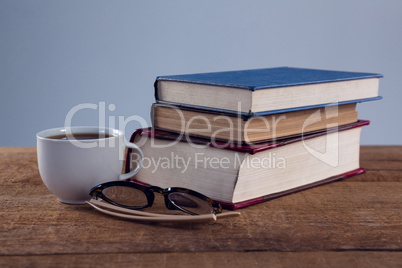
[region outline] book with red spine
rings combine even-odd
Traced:
[[[355,123],[334,127],[277,140],[271,140],[256,144],[235,144],[224,142],[212,142],[207,139],[196,138],[149,128],[136,130],[130,140],[140,146],[145,156],[140,172],[132,179],[148,184],[165,188],[170,187],[183,187],[197,191],[221,203],[225,208],[236,209],[263,202],[271,199],[363,173],[365,170],[359,166],[360,132],[362,127],[370,123],[366,120],[360,120]],[[125,167],[126,173],[139,162],[128,148]]]

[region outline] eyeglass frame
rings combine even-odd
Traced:
[[[170,193],[184,193],[189,194],[198,198],[208,204],[211,208],[211,214],[218,214],[222,212],[222,207],[219,203],[204,195],[198,192],[186,188],[176,187],[171,187],[163,189],[157,186],[152,186],[144,184],[140,184],[134,181],[130,180],[131,181],[112,181],[100,184],[94,187],[90,191],[90,196],[100,198],[105,201],[116,206],[128,209],[134,210],[138,210],[143,209],[148,207],[152,207],[155,197],[155,192],[161,194],[164,198],[166,208],[170,210],[178,209],[183,212],[187,213],[191,215],[200,215],[180,207],[172,201],[168,197]],[[145,195],[147,199],[147,205],[141,206],[128,206],[120,204],[110,199],[103,194],[103,190],[107,188],[113,186],[119,186],[133,188],[142,191]]]

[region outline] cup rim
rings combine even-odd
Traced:
[[[51,139],[47,137],[65,133],[68,129],[73,133],[84,133],[82,132],[91,133],[103,133],[107,134],[112,135],[112,137],[108,137],[92,139],[80,140],[80,142],[87,142],[103,140],[117,138],[123,135],[123,132],[117,129],[109,128],[105,127],[91,126],[74,126],[70,127],[62,127],[47,129],[41,131],[36,134],[37,139],[45,141],[60,142],[71,142],[73,139],[64,139],[66,140],[58,139]]]

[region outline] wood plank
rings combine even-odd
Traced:
[[[0,266],[3,267],[67,267],[90,267],[94,266],[101,267],[198,267],[259,267],[263,266],[276,267],[294,267],[296,263],[298,267],[341,267],[345,268],[352,267],[399,267],[402,262],[402,254],[399,252],[380,252],[351,251],[347,252],[211,252],[189,253],[165,253],[151,254],[147,253],[135,254],[73,254],[30,256],[12,256],[0,257]]]
[[[368,170],[391,170],[398,171],[396,170],[402,171],[402,146],[361,146],[360,155],[360,166],[365,168]]]
[[[32,147],[4,147],[0,149],[0,185],[19,183],[39,184],[43,184],[40,178],[38,169],[36,152],[36,148]]]
[[[17,184],[0,188],[0,255],[58,254],[99,253],[181,252],[194,251],[270,251],[355,250],[402,250],[402,215],[401,206],[402,200],[400,183],[390,182],[349,182],[345,180],[280,198],[241,210],[241,218],[219,220],[215,223],[166,224],[144,223],[122,220],[98,213],[86,205],[75,206],[61,204],[43,185]]]
[[[402,161],[402,146],[361,146],[361,159],[364,160],[371,160],[390,161]]]
[[[402,161],[391,161],[367,160],[361,160],[360,162],[360,166],[365,168],[367,170],[383,170],[398,171],[402,171]]]
[[[295,256],[320,264],[326,261],[323,256],[336,256],[324,254],[351,251],[351,255],[342,255],[340,263],[353,262],[362,252],[382,259],[386,257],[393,261],[401,257],[393,253],[402,250],[402,218],[401,171],[392,169],[401,163],[401,146],[396,148],[384,146],[378,147],[362,147],[362,161],[372,161],[378,164],[385,163],[377,170],[370,170],[365,174],[280,198],[240,210],[242,214],[241,218],[219,220],[215,223],[166,224],[144,223],[122,220],[101,214],[86,205],[76,206],[61,204],[43,185],[38,172],[35,148],[0,148],[0,257],[0,263],[9,263],[18,258],[34,264],[42,259],[51,263],[57,263],[56,256],[73,263],[85,256],[102,261],[107,256],[120,260],[131,259],[146,255],[148,259],[164,262],[172,256],[182,256],[190,261],[198,259],[204,263],[208,263],[206,255],[195,256],[192,252],[207,252],[209,256],[215,252],[227,252],[227,261],[235,260],[240,263],[240,253],[245,252],[244,259],[251,262],[253,254],[258,254],[258,259],[273,262],[280,257],[271,254],[292,252],[299,254],[314,251],[317,255],[306,257],[299,255],[288,256],[289,260],[297,261]],[[379,155],[383,155],[388,161],[382,161]],[[388,166],[391,161],[396,166]],[[22,256],[34,255],[27,258]]]
[[[356,181],[363,182],[402,182],[402,172],[398,170],[375,170],[367,169],[367,172],[361,175],[351,177],[346,179],[349,182],[358,182]]]

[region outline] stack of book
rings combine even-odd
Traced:
[[[136,175],[135,180],[165,188],[174,186],[193,189],[222,203],[226,208],[235,209],[262,202],[273,198],[358,174],[363,173],[364,169],[359,166],[360,133],[363,126],[370,123],[365,120],[359,120],[356,108],[357,103],[381,99],[378,94],[380,74],[332,71],[297,68],[280,67],[263,69],[167,76],[156,77],[155,86],[155,95],[156,101],[151,110],[153,128],[136,130],[131,139],[140,146],[145,155],[141,171]],[[133,156],[126,164],[127,171],[139,161]]]

